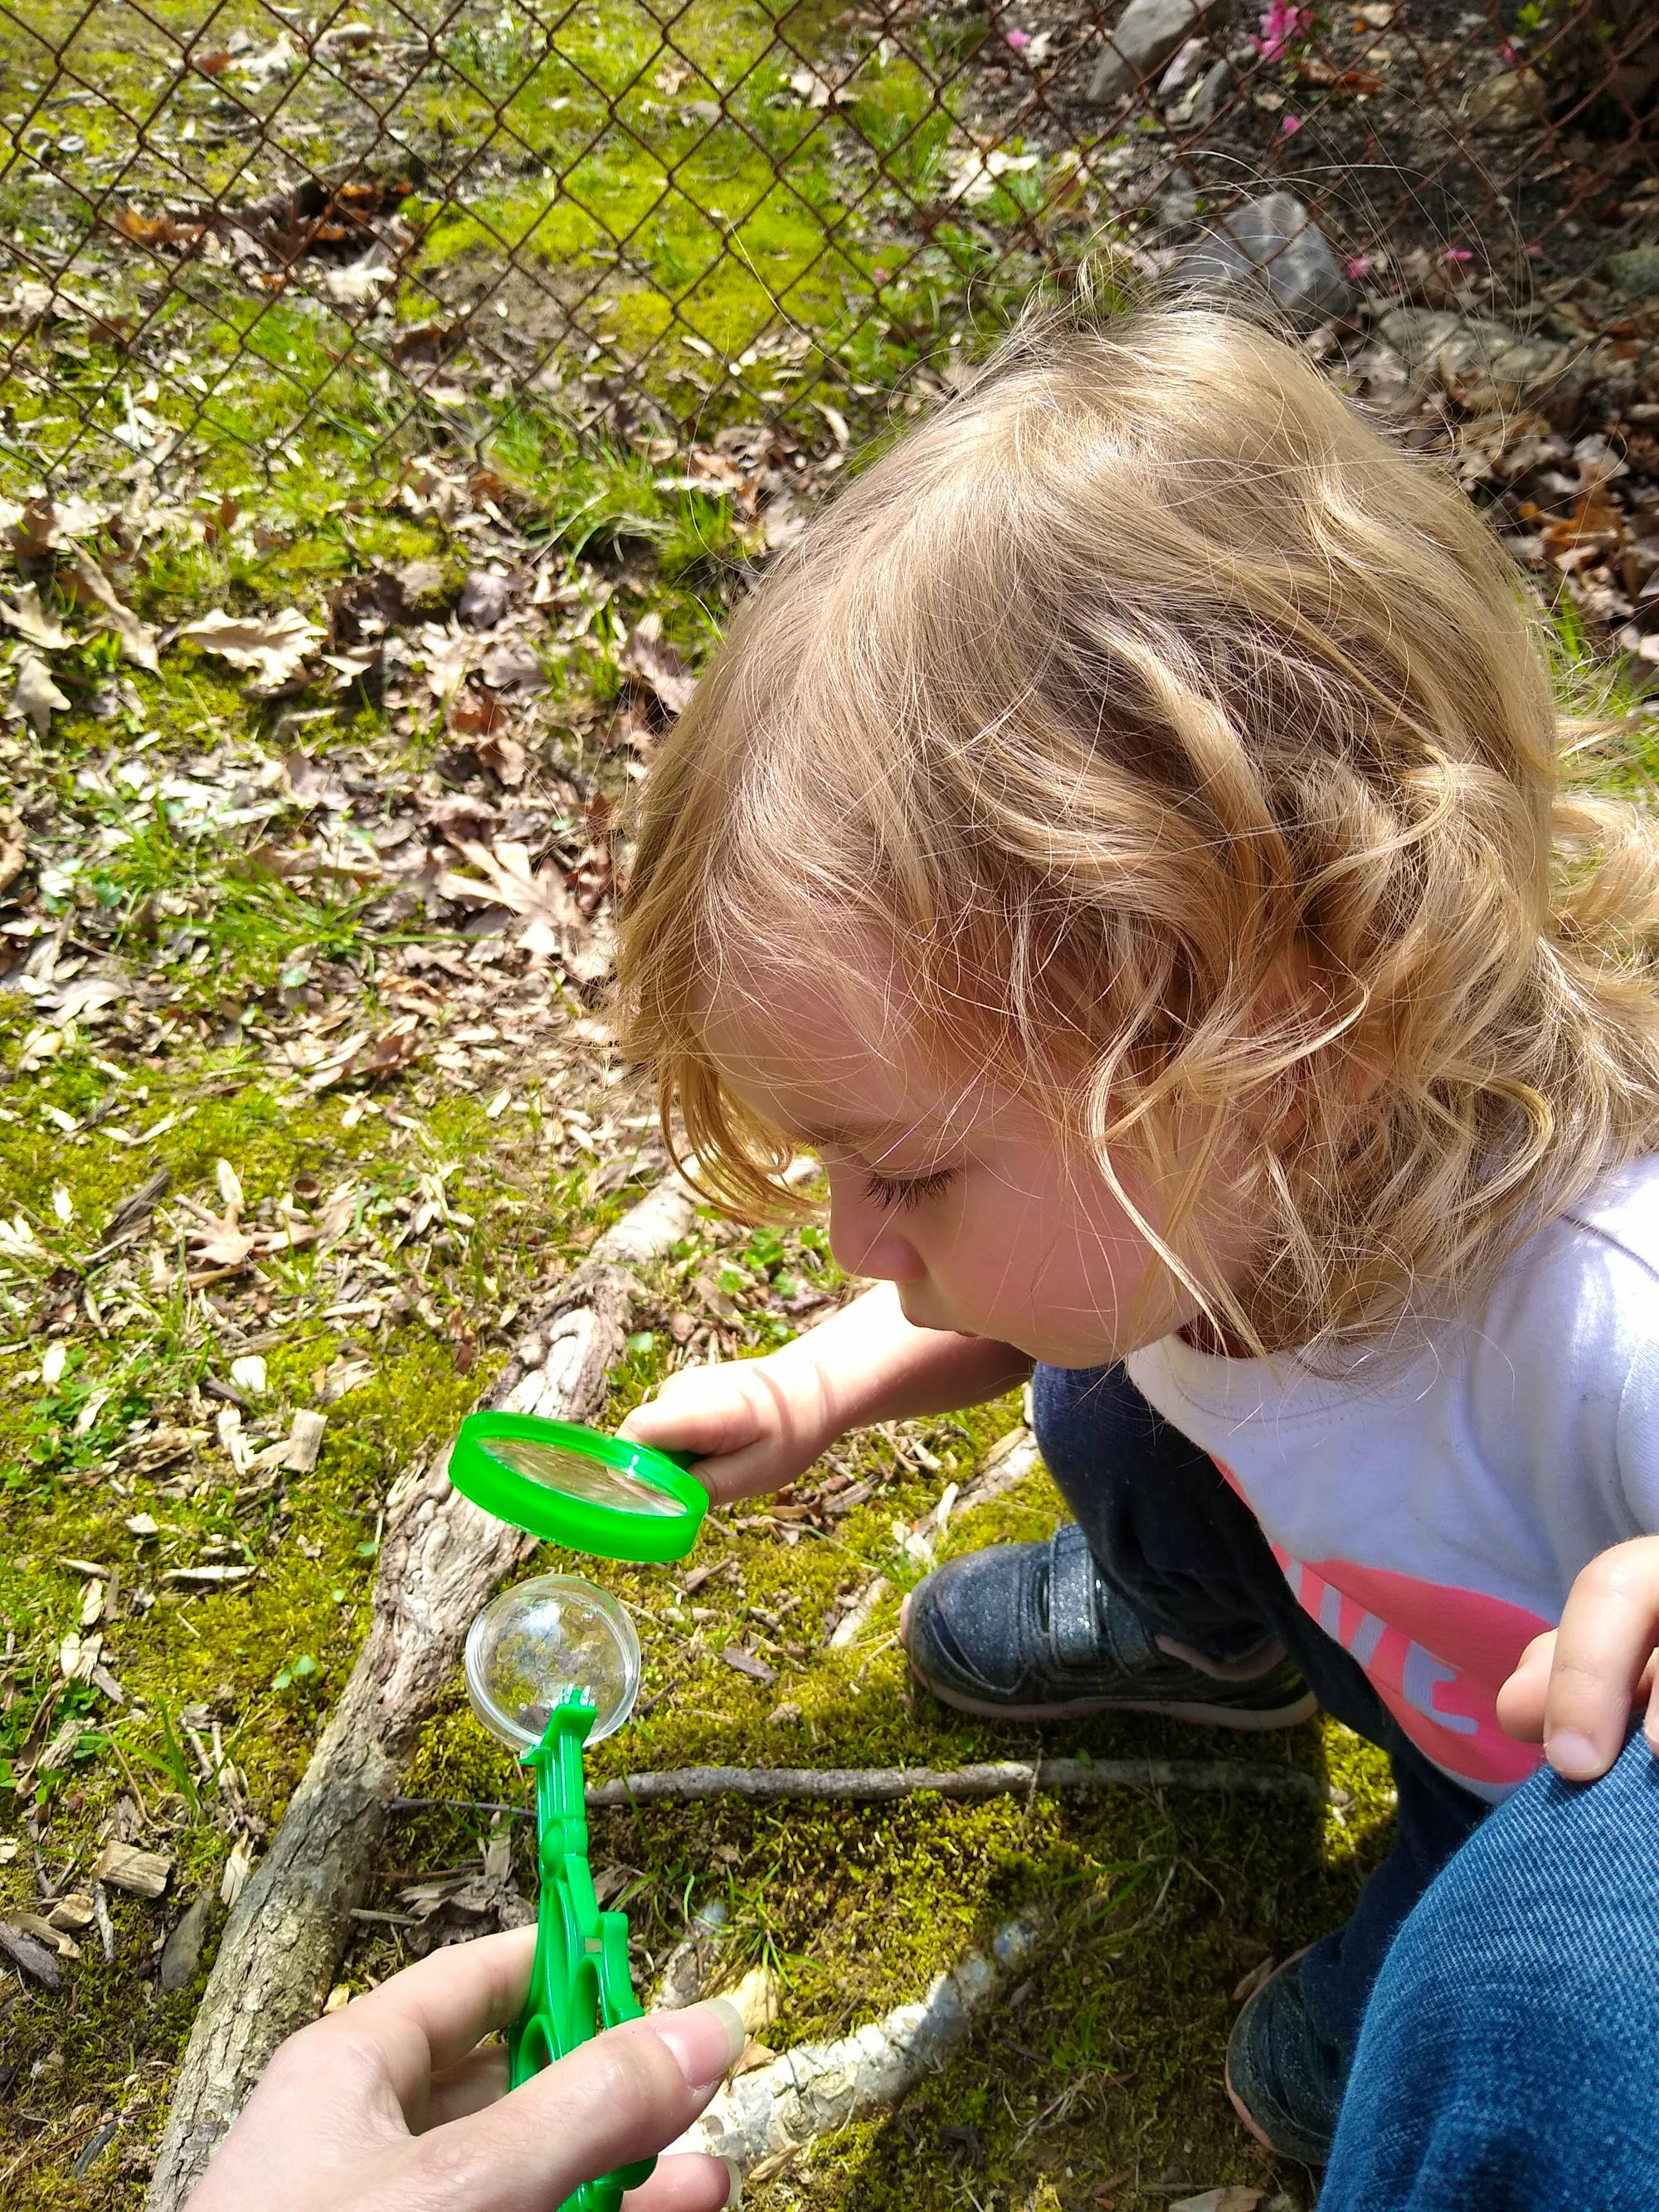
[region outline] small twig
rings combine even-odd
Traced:
[[[1101,1760],[1057,1759],[1040,1761],[999,1761],[945,1771],[926,1768],[830,1769],[703,1767],[631,1775],[591,1786],[586,1792],[590,1810],[660,1802],[687,1802],[730,1795],[757,1801],[803,1800],[879,1802],[928,1791],[958,1799],[982,1798],[1027,1790],[1159,1786],[1189,1790],[1305,1796],[1323,1802],[1346,1802],[1346,1796],[1316,1775],[1297,1768],[1241,1762],[1146,1759]]]
[[[431,1809],[484,1811],[527,1819],[535,1818],[532,1808],[498,1802],[436,1797],[398,1797],[388,1800],[386,1808],[390,1815]]]
[[[1297,1796],[1338,1806],[1347,1804],[1349,1794],[1304,1769],[1243,1762],[1146,1759],[1057,1759],[1049,1760],[990,1762],[948,1771],[923,1768],[824,1769],[710,1766],[635,1773],[587,1787],[587,1809],[610,1809],[638,1804],[696,1802],[728,1795],[756,1802],[881,1802],[930,1791],[952,1799],[980,1799],[1020,1792],[1123,1787],[1165,1788],[1200,1792]],[[526,1807],[475,1800],[394,1797],[386,1806],[390,1814],[430,1809],[485,1810],[527,1819],[534,1816]]]

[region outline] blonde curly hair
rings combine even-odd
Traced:
[[[1424,1297],[1454,1298],[1609,1170],[1659,1139],[1659,1001],[1650,952],[1659,912],[1659,839],[1639,811],[1566,787],[1562,762],[1577,734],[1557,713],[1537,616],[1499,543],[1448,476],[1364,416],[1291,344],[1206,307],[1149,307],[1100,327],[1035,317],[1008,339],[972,385],[855,479],[763,580],[664,748],[644,789],[619,956],[624,1045],[657,1072],[665,1127],[720,1203],[750,1215],[788,1210],[787,1145],[728,1094],[701,1037],[711,982],[727,963],[781,949],[827,982],[852,970],[872,928],[892,948],[923,1054],[1015,1085],[1088,1147],[1121,1200],[1117,1164],[1133,1154],[1175,1196],[1153,1243],[1166,1266],[1257,1352],[1379,1332]],[[1261,1133],[1241,1200],[1269,1224],[1250,1281],[1233,1292],[1218,1287],[1198,1218],[1212,1156],[1241,1113]]]

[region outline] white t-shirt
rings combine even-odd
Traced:
[[[1623,1170],[1523,1245],[1490,1291],[1455,1319],[1416,1328],[1410,1342],[1347,1352],[1337,1373],[1314,1374],[1287,1355],[1267,1362],[1209,1357],[1169,1336],[1129,1358],[1130,1376],[1165,1419],[1208,1451],[1257,1517],[1301,1605],[1357,1659],[1407,1733],[1431,1759],[1478,1796],[1498,1802],[1539,1765],[1540,1752],[1506,1736],[1497,1723],[1494,1697],[1530,1638],[1557,1624],[1571,1583],[1590,1559],[1620,1541],[1659,1530],[1659,1156]]]

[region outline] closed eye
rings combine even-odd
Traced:
[[[872,1170],[866,1172],[866,1195],[876,1204],[902,1211],[909,1210],[945,1189],[954,1178],[955,1170],[942,1169],[923,1176],[909,1178],[886,1178]]]

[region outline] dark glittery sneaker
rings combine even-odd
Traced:
[[[1282,1658],[1250,1680],[1223,1680],[1164,1652],[1134,1608],[1101,1580],[1079,1527],[1066,1523],[1048,1542],[997,1547],[963,1555],[930,1574],[905,1600],[899,1634],[915,1675],[942,1703],[975,1716],[1024,1721],[1077,1717],[1112,1711],[1140,1711],[1250,1732],[1294,1726],[1315,1712],[1317,1702],[1296,1669]]]
[[[1285,1961],[1246,2004],[1233,2028],[1225,2063],[1225,2091],[1238,2117],[1259,2142],[1277,2154],[1310,2166],[1323,2166],[1328,2157],[1341,2099],[1345,2067],[1343,2052],[1317,2035],[1309,2021],[1301,1991],[1299,1974],[1306,1950]]]

